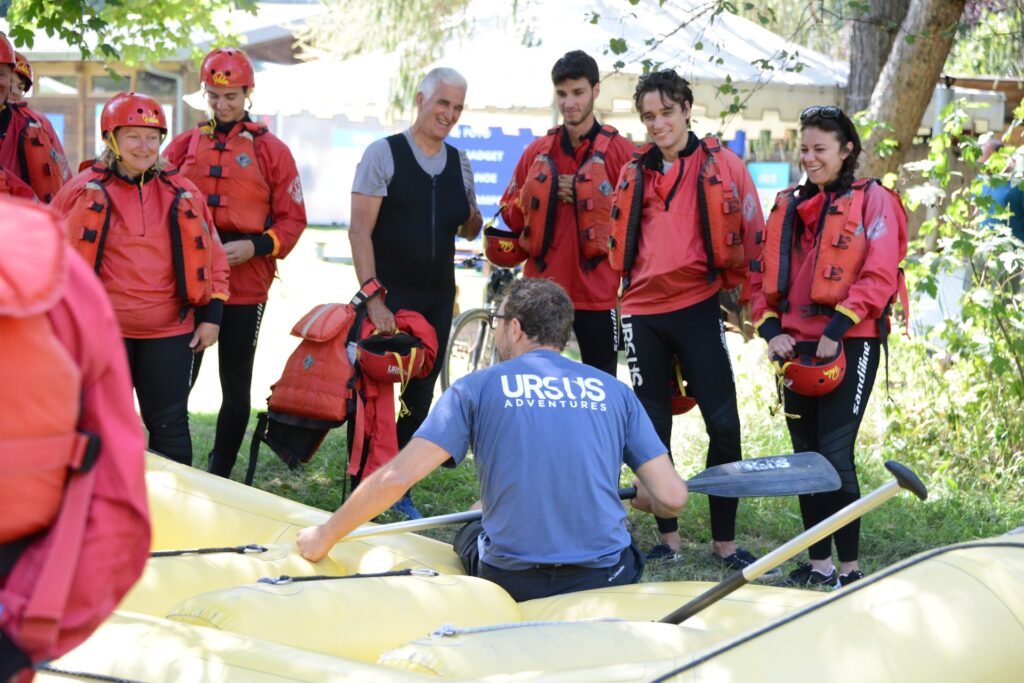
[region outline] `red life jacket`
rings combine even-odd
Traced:
[[[704,245],[707,256],[709,278],[713,279],[718,273],[744,267],[746,263],[742,237],[742,203],[737,186],[732,178],[728,164],[720,158],[721,144],[717,138],[709,136],[699,141],[707,156],[700,170],[697,186],[699,210]],[[643,207],[644,163],[647,154],[655,147],[650,144],[640,150],[622,172],[612,200],[611,216],[611,236],[609,240],[609,262],[616,271],[627,274],[631,269],[636,255]],[[683,169],[682,164],[676,163],[670,172],[678,175]],[[670,183],[667,178],[665,184],[676,185],[679,178]]]
[[[303,340],[289,357],[281,377],[272,387],[268,403],[269,413],[261,413],[250,449],[250,466],[245,483],[251,483],[262,440],[291,468],[297,468],[300,462],[309,462],[331,429],[343,425],[355,411],[355,351],[348,348],[350,342],[354,343],[354,328],[360,315],[365,315],[364,303],[372,296],[385,296],[387,290],[374,278],[364,284],[349,304],[332,303],[316,306],[295,324],[291,333]]]
[[[66,162],[56,148],[40,121],[37,114],[23,102],[7,104],[12,110],[12,128],[14,128],[14,118],[19,118],[23,120],[18,126],[17,153],[21,176],[32,188],[39,199],[46,203],[50,202],[64,183],[64,166]]]
[[[614,137],[619,134],[612,126],[602,126],[593,144],[593,151],[580,166],[574,177],[579,250],[584,259],[595,263],[608,254],[608,236],[611,230],[609,219],[613,186],[605,166],[605,157]],[[558,172],[553,156],[554,147],[559,144],[560,126],[548,131],[549,153],[536,156],[528,171],[523,185],[516,200],[523,214],[525,226],[519,237],[520,246],[534,259],[542,272],[546,267],[545,258],[552,242],[557,204]]]
[[[356,308],[351,304],[330,303],[317,306],[300,319],[292,329],[291,334],[303,340],[289,357],[281,378],[272,385],[268,405],[271,411],[342,424],[348,418],[354,368],[347,351],[347,344],[351,329],[356,318]]]
[[[87,440],[76,431],[81,391],[81,373],[70,353],[55,335],[46,313],[61,297],[64,284],[65,250],[62,234],[36,227],[16,232],[14,223],[5,220],[0,230],[11,233],[11,241],[0,254],[0,335],[4,351],[0,356],[0,375],[8,389],[17,392],[17,400],[10,400],[0,415],[0,497],[5,502],[5,512],[0,518],[0,544],[38,533],[49,527],[56,518],[70,470],[82,463]]]
[[[82,339],[92,331],[79,326],[90,316],[75,320],[69,310],[73,295],[77,304],[96,302],[77,294],[83,283],[81,266],[67,248],[60,219],[27,204],[4,201],[0,237],[6,246],[0,254],[0,374],[19,395],[0,412],[0,497],[4,502],[4,514],[0,518],[0,545],[10,543],[2,552],[9,565],[0,574],[0,637],[9,639],[35,663],[60,656],[82,642],[115,607],[142,570],[149,547],[149,530],[141,471],[133,470],[141,452],[141,433],[138,438],[139,451],[124,448],[124,443],[100,450],[99,438],[78,430],[81,409],[90,396],[83,393],[81,363],[94,364],[97,351]],[[74,290],[64,293],[69,270],[75,271]],[[108,434],[124,436],[113,429]]]
[[[868,240],[862,217],[866,191],[875,180],[869,179],[856,180],[848,191],[834,200],[828,208],[821,226],[817,249],[814,258],[815,268],[810,297],[814,303],[831,308],[844,301],[850,288],[858,279],[867,252]],[[778,194],[767,222],[761,261],[750,264],[751,268],[763,272],[762,287],[767,304],[783,312],[788,309],[787,294],[789,290],[791,255],[795,238],[794,231],[798,225],[796,188],[790,188]],[[898,236],[900,261],[906,256],[907,240],[906,213],[898,194],[880,184],[895,200],[899,207]],[[906,287],[901,273],[898,290],[901,299],[905,298]]]
[[[212,268],[213,250],[210,229],[202,215],[201,200],[181,183],[176,170],[158,173],[159,182],[164,182],[174,190],[176,196],[171,206],[170,217],[171,249],[179,296],[185,305],[198,307],[208,304],[212,295]],[[99,274],[105,242],[111,219],[110,197],[104,185],[110,179],[110,170],[95,164],[92,169],[101,175],[86,184],[68,214],[67,223],[72,245]]]
[[[272,226],[271,201],[271,189],[265,178],[256,153],[255,139],[269,131],[265,125],[251,122],[242,122],[239,131],[222,140],[214,136],[212,129],[206,124],[192,131],[187,151],[179,169],[184,176],[190,179],[205,196],[218,231],[248,234],[259,234]]]
[[[580,252],[583,258],[594,263],[608,255],[608,241],[611,231],[610,216],[614,179],[609,178],[605,158],[614,137],[619,134],[612,126],[602,126],[593,144],[592,152],[579,168],[574,179],[574,190]]]
[[[407,355],[404,359],[396,359],[399,373],[359,372],[356,389],[356,419],[347,473],[361,480],[395,457],[399,451],[396,427],[395,400],[395,383],[400,381],[400,395],[409,379],[426,377],[435,363],[438,346],[435,330],[420,313],[408,310],[400,310],[394,314],[398,333],[404,333],[419,340],[421,353]],[[374,336],[375,328],[367,317],[360,326],[359,340],[365,340]],[[374,369],[380,367],[376,359],[370,359]]]

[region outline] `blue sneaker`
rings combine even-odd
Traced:
[[[424,515],[416,508],[408,492],[404,496],[391,506],[390,510],[400,513],[410,520],[422,519]]]

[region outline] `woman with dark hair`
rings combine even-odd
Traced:
[[[707,467],[742,459],[739,419],[734,381],[719,305],[719,292],[745,284],[757,233],[764,227],[755,185],[741,160],[713,137],[699,138],[689,130],[693,96],[687,81],[671,70],[653,73],[639,79],[634,102],[652,142],[640,150],[639,157],[622,169],[613,202],[613,237],[608,261],[623,276],[622,327],[632,385],[666,448],[670,448],[673,414],[671,388],[675,362],[686,384],[686,392],[699,406],[709,439]],[[713,556],[732,569],[742,569],[756,560],[753,555],[734,543],[737,500],[709,496]],[[656,518],[662,541],[648,552],[648,560],[675,558],[681,542],[676,518]]]
[[[906,217],[898,197],[874,180],[854,177],[862,143],[849,117],[837,106],[814,106],[801,113],[800,163],[806,174],[806,182],[779,194],[767,225],[761,260],[751,267],[753,316],[759,333],[768,343],[768,354],[775,362],[817,365],[845,359],[845,375],[836,369],[833,388],[827,391],[787,379],[783,383],[785,413],[794,451],[819,451],[831,461],[840,475],[842,487],[834,492],[800,496],[800,509],[806,529],[860,497],[854,458],[855,440],[878,369],[880,347],[888,333],[888,306],[898,288],[899,264],[906,252]],[[855,521],[809,548],[810,562],[789,573],[789,584],[840,587],[864,577],[858,563],[859,521]],[[834,540],[840,565],[838,573],[831,560]]]

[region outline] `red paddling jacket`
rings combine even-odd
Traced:
[[[746,284],[749,257],[760,253],[756,235],[765,227],[755,186],[743,162],[711,137],[701,141],[691,132],[687,146],[668,169],[663,169],[661,150],[651,144],[645,148],[637,166],[630,164],[624,168],[617,185],[615,203],[627,221],[632,200],[625,201],[621,195],[637,188],[636,177],[631,172],[642,171],[642,202],[639,206],[639,228],[635,240],[635,254],[624,283],[621,313],[634,315],[657,314],[679,310],[708,299],[723,287],[730,288]],[[708,240],[718,252],[709,260]],[[702,220],[702,211],[708,214],[708,232]],[[726,247],[744,257],[737,259],[735,254],[724,254]]]
[[[0,109],[0,166],[13,173],[30,186],[40,201],[50,203],[63,184],[71,178],[71,170],[58,136],[47,118],[23,102],[11,103]]]
[[[513,178],[502,199],[502,217],[513,232],[522,232],[526,226],[524,212],[518,201],[523,189],[536,173],[531,174],[541,156],[548,158],[554,170],[550,185],[557,193],[557,175],[576,175],[576,205],[557,201],[557,196],[552,200],[554,207],[550,243],[544,258],[545,267],[542,271],[535,258],[528,259],[524,266],[524,276],[549,278],[564,287],[576,310],[605,310],[616,307],[619,277],[609,266],[606,258],[588,259],[582,251],[596,223],[607,224],[610,199],[610,193],[623,165],[627,163],[635,150],[635,145],[608,126],[603,127],[596,122],[574,151],[570,145],[564,126],[554,129],[528,146],[517,164]],[[603,149],[600,163],[594,158],[598,148]],[[605,178],[609,180],[607,188],[600,189]]]
[[[276,261],[290,254],[307,224],[301,183],[293,157],[287,146],[261,123],[254,123],[246,116],[244,120],[214,127],[207,122],[174,138],[164,152],[165,158],[191,180],[207,198],[219,235],[225,243],[244,239],[253,242],[255,254],[248,262],[230,268],[230,303],[234,305],[265,303],[276,272]]]
[[[135,181],[131,181],[102,166],[95,165],[74,178],[61,189],[54,201],[54,207],[70,221],[68,227],[72,243],[80,250],[102,244],[97,272],[108,293],[124,337],[144,339],[175,336],[193,332],[197,322],[220,323],[223,303],[228,297],[228,268],[226,258],[208,209],[194,185],[174,172],[148,171]],[[207,303],[203,304],[199,290],[208,290]],[[99,230],[87,224],[98,215]],[[95,241],[90,240],[90,231],[96,231]],[[198,311],[198,321],[194,320],[192,311]]]
[[[836,342],[844,338],[879,337],[878,320],[886,315],[886,308],[897,291],[899,282],[899,264],[906,253],[906,216],[898,196],[874,181],[861,179],[854,182],[850,188],[840,189],[837,183],[826,187],[823,193],[813,186],[801,186],[780,192],[767,224],[761,259],[753,263],[751,275],[753,319],[760,335],[767,341],[781,333],[789,334],[799,341],[817,341],[823,334]]]

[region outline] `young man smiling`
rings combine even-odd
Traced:
[[[616,375],[618,330],[616,308],[619,279],[605,258],[613,186],[622,166],[628,162],[636,148],[611,126],[602,126],[596,119],[593,108],[600,91],[597,61],[579,49],[567,53],[555,63],[551,75],[558,107],[564,122],[528,146],[521,158],[502,200],[504,221],[514,231],[526,236],[530,256],[523,270],[527,277],[545,277],[558,283],[567,291],[574,307],[573,327],[584,363]],[[553,212],[535,205],[554,188],[558,196]],[[552,163],[557,173],[547,172]]]

